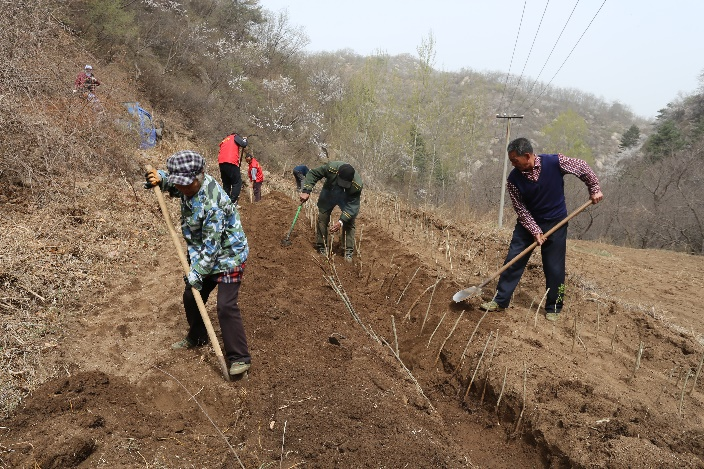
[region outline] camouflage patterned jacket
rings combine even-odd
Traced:
[[[317,168],[310,169],[307,174],[303,183],[302,192],[310,194],[318,181],[324,178],[326,179],[318,199],[317,207],[322,211],[332,210],[335,206],[339,206],[341,210],[340,220],[345,223],[354,218],[358,215],[360,207],[361,195],[363,184],[358,172],[356,171],[350,188],[345,189],[337,184],[337,176],[338,168],[345,163],[340,161],[331,161]]]
[[[200,190],[192,198],[187,198],[172,185],[167,182],[168,173],[159,169],[161,177],[160,187],[174,197],[181,197],[181,223],[182,233],[187,245],[191,271],[191,275],[195,273],[202,282],[202,277],[231,271],[246,261],[249,251],[247,239],[243,230],[239,214],[223,189],[212,176],[206,174]]]

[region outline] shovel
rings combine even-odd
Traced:
[[[199,309],[200,314],[206,328],[210,342],[214,349],[226,381],[231,381],[229,371],[217,338],[214,331],[201,296],[200,292],[193,287],[192,291]],[[186,275],[190,272],[190,267],[187,260],[180,243],[180,240],[175,230],[171,219],[160,187],[158,185],[153,188],[157,196],[158,202],[179,257],[181,263]],[[147,171],[152,170],[151,166],[146,166]]]
[[[289,246],[292,244],[290,240],[290,236],[291,234],[298,217],[303,203],[300,203],[298,207],[294,218],[290,228],[288,232],[281,242],[282,246]]]
[[[491,281],[497,277],[512,265],[527,254],[530,253],[538,244],[534,242],[507,263],[500,269],[494,273],[479,285],[470,287],[459,291],[452,298],[456,303],[477,295],[481,293],[482,288],[486,286]],[[590,199],[543,235],[543,238],[546,238],[569,221],[572,218],[581,212],[593,203]]]

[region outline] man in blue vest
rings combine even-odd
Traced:
[[[304,181],[309,169],[306,165],[298,165],[293,168],[293,175],[297,185],[297,189],[299,192],[302,190]]]
[[[567,223],[546,239],[542,235],[568,216],[565,200],[563,175],[572,173],[586,184],[593,204],[599,203],[603,198],[598,179],[594,172],[584,160],[569,158],[561,154],[534,154],[531,143],[525,138],[517,138],[508,145],[507,150],[509,159],[514,167],[507,179],[507,189],[518,217],[505,263],[508,262],[534,242],[541,246],[542,262],[548,291],[545,307],[547,320],[556,321],[562,308],[565,294],[565,265],[567,230]],[[528,262],[530,255],[526,255],[501,274],[494,299],[484,303],[480,306],[482,310],[501,311],[508,307],[514,291]]]

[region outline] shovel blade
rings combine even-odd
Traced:
[[[289,238],[287,237],[283,239],[282,238],[281,244],[282,246],[287,247],[291,245],[292,244]]]
[[[462,301],[468,298],[479,295],[481,292],[481,288],[474,286],[458,291],[453,297],[453,301],[458,302]]]

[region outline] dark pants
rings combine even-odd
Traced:
[[[220,163],[219,167],[224,190],[228,195],[233,203],[237,203],[242,187],[242,181],[240,167],[231,163]]]
[[[328,237],[328,226],[330,222],[331,213],[334,207],[327,211],[319,210],[318,221],[316,229],[316,249],[325,248],[327,247]],[[345,241],[345,254],[351,255],[354,253],[355,243],[355,219],[351,219],[343,224],[343,234]]]
[[[201,294],[204,304],[211,293],[217,286],[217,312],[224,345],[224,354],[228,364],[237,361],[251,363],[251,357],[248,350],[247,341],[240,310],[238,304],[238,296],[241,283],[217,283],[213,276],[204,278]],[[201,316],[191,288],[187,287],[184,292],[183,299],[186,315],[190,328],[187,336],[190,341],[199,345],[207,344],[209,340],[206,328]]]
[[[293,171],[293,174],[296,182],[297,188],[297,189],[300,193],[303,187],[303,183],[305,179],[305,175],[303,175],[303,173],[297,171]]]
[[[561,312],[565,293],[565,267],[567,228],[567,223],[551,235],[540,247],[546,286],[549,290],[544,308],[548,312]],[[527,254],[500,275],[495,299],[496,303],[503,307],[508,307],[514,291],[523,273],[531,254]],[[504,265],[535,241],[533,235],[517,222]],[[544,233],[562,220],[556,220],[539,224]]]
[[[253,182],[253,190],[254,202],[257,202],[261,200],[261,190],[262,182]]]

